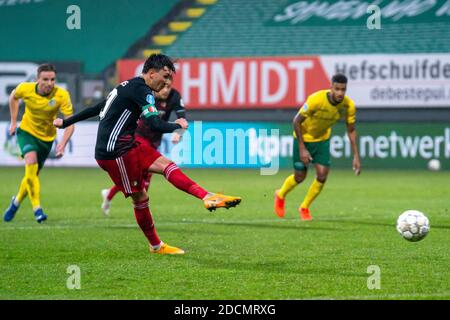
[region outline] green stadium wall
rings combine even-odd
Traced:
[[[0,61],[81,61],[84,65],[84,72],[90,74],[97,74],[124,55],[132,44],[146,34],[156,22],[166,15],[179,0],[135,0],[131,1],[115,0],[103,1],[81,0],[74,1],[68,0],[44,0],[23,2],[13,1],[14,5],[7,5],[6,0],[0,7],[0,35],[2,43],[0,47]],[[68,10],[69,6],[76,4],[80,10],[80,29],[69,29],[66,22],[75,22],[71,17],[74,11]]]

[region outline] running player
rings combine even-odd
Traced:
[[[345,119],[347,127],[347,132],[354,157],[353,162],[353,169],[356,175],[360,175],[361,165],[356,140],[357,133],[355,127],[356,117],[356,109],[353,100],[345,95],[347,87],[347,78],[341,74],[337,74],[332,77],[331,89],[327,90],[321,90],[309,96],[306,102],[299,111],[293,120],[294,130],[293,159],[294,173],[285,180],[281,188],[275,192],[274,211],[281,219],[285,214],[285,196],[306,178],[308,166],[311,161],[315,165],[316,177],[309,189],[303,201],[298,209],[302,220],[312,220],[309,207],[322,190],[328,176],[330,164],[330,143],[331,127],[340,119]]]
[[[40,196],[40,185],[39,174],[50,152],[56,136],[56,130],[52,123],[59,111],[66,117],[71,116],[73,112],[72,105],[69,93],[62,88],[55,85],[56,79],[56,68],[50,64],[41,64],[37,70],[37,82],[21,82],[10,94],[9,103],[11,118],[9,133],[11,135],[17,134],[17,139],[22,156],[25,160],[25,175],[20,185],[17,195],[13,197],[9,207],[4,214],[4,221],[8,222],[13,219],[24,198],[28,195],[30,199],[36,221],[40,223],[46,220],[47,216],[41,207]],[[67,144],[74,131],[74,126],[67,126],[62,139],[56,146],[56,157],[62,157]],[[18,129],[17,122],[20,98],[25,102],[25,111]]]

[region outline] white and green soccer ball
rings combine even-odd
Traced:
[[[407,210],[401,214],[398,218],[397,223],[397,230],[401,235],[406,240],[414,242],[419,241],[425,238],[428,233],[430,229],[429,219],[421,212],[416,210]]]

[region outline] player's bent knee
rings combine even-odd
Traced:
[[[306,169],[305,171],[295,171],[294,176],[296,182],[299,183],[303,182],[306,177],[307,173]]]
[[[24,158],[27,165],[32,165],[37,163],[38,161],[37,154],[34,152],[30,152],[26,154],[25,154]]]
[[[148,197],[147,193],[143,190],[138,192],[137,192],[130,195],[132,199],[133,203],[138,203],[143,201],[147,199],[148,199]]]
[[[173,162],[163,156],[161,156],[155,160],[149,168],[148,170],[149,172],[163,174],[164,171],[167,166]]]

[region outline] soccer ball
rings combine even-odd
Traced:
[[[407,210],[400,215],[397,221],[397,230],[401,235],[406,240],[414,242],[422,240],[428,234],[430,227],[428,218],[421,212],[416,210]]]
[[[433,159],[428,162],[428,169],[432,171],[439,171],[441,167],[441,164],[439,160],[437,159]]]

